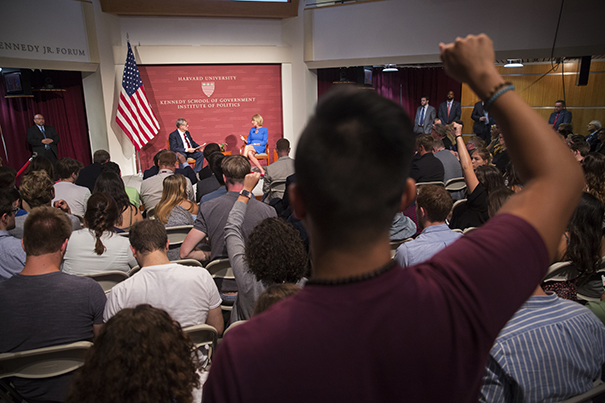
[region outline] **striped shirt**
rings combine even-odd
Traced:
[[[480,402],[555,402],[584,393],[593,387],[593,381],[601,377],[601,367],[605,360],[605,327],[592,312],[578,303],[562,299],[553,294],[546,296],[532,296],[515,314],[499,334],[491,351],[482,385]]]

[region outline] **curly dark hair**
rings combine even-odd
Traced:
[[[583,171],[586,183],[586,192],[587,192],[597,197],[603,203],[605,203],[605,182],[603,179],[605,176],[605,155],[593,152],[586,155],[582,162]]]
[[[94,250],[97,255],[102,255],[106,249],[101,240],[101,237],[105,231],[114,231],[114,227],[120,216],[118,209],[114,200],[109,194],[102,192],[98,193],[94,193],[88,200],[84,220],[85,226],[94,232],[96,239],[95,250]]]
[[[602,225],[605,209],[602,202],[596,197],[588,193],[584,192],[567,226],[567,231],[569,234],[568,246],[563,260],[571,261],[579,272],[578,284],[581,285],[599,268],[601,260],[601,249]]]
[[[250,234],[245,250],[245,260],[250,270],[255,276],[257,280],[267,285],[275,283],[296,283],[304,276],[308,263],[308,257],[302,240],[299,234],[292,225],[279,218],[273,217],[261,221]]]
[[[196,371],[199,367],[199,363],[193,342],[183,332],[179,324],[164,311],[145,304],[136,307],[124,309],[119,312],[106,323],[88,353],[86,361],[70,388],[66,402],[71,403],[93,402],[98,403],[112,403],[123,402],[136,403],[159,402],[192,403],[192,390],[200,386]]]

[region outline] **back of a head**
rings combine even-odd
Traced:
[[[84,365],[75,378],[66,402],[71,403],[90,401],[105,403],[127,401],[131,403],[160,402],[191,402],[193,387],[200,387],[196,371],[200,365],[196,355],[191,353],[195,348],[193,343],[177,323],[163,310],[145,304],[132,308],[122,309],[104,325],[90,350]]]
[[[605,208],[602,202],[596,197],[588,193],[584,192],[568,223],[567,230],[569,234],[569,238],[565,260],[571,260],[580,272],[583,278],[595,272],[601,261],[601,250],[602,224],[605,212]]]
[[[55,171],[52,162],[48,159],[42,156],[37,156],[33,158],[26,171],[26,174],[36,171],[45,171],[50,179],[54,181],[55,179]]]
[[[23,177],[20,188],[20,192],[22,197],[28,204],[32,208],[49,205],[53,198],[54,192],[54,186],[53,182],[46,173],[46,171],[34,171],[29,173]]]
[[[296,283],[303,277],[307,270],[308,262],[308,256],[303,242],[298,231],[294,229],[292,225],[277,217],[264,219],[253,229],[248,238],[245,250],[245,259],[251,272],[255,275],[256,279],[266,284],[289,282]]]
[[[444,148],[444,144],[443,140],[439,139],[435,139],[433,142],[433,148],[434,150]]]
[[[586,143],[586,138],[583,136],[578,134],[574,134],[570,136],[570,139],[572,143]]]
[[[93,162],[96,163],[104,164],[110,160],[110,154],[105,150],[97,150],[93,155]]]
[[[70,178],[73,173],[77,175],[83,166],[83,164],[76,160],[68,157],[60,158],[56,163],[56,169],[57,175],[59,179],[65,179]]]
[[[234,183],[241,183],[244,179],[247,174],[250,173],[250,163],[248,159],[241,155],[231,155],[226,157],[221,161],[221,166],[223,173],[229,182]]]
[[[23,237],[23,243],[24,249],[27,255],[36,256],[53,253],[59,251],[64,241],[70,237],[72,230],[72,225],[70,220],[64,212],[59,209],[48,206],[41,206],[31,210],[26,219],[24,224]]]
[[[186,178],[180,174],[166,176],[163,181],[163,189],[161,198],[155,208],[155,218],[165,225],[167,222],[167,218],[173,208],[183,200],[187,199],[187,186]]]
[[[287,139],[281,138],[276,142],[276,146],[277,152],[288,152],[290,149],[290,143]]]
[[[489,165],[478,166],[475,172],[478,180],[485,188],[488,194],[492,191],[500,187],[504,186],[504,179],[501,172],[496,166]]]
[[[451,210],[453,205],[453,201],[451,195],[443,186],[431,185],[422,185],[419,189],[416,202],[418,208],[422,208],[425,210],[428,221],[435,223],[444,222]]]
[[[119,164],[116,163],[111,161],[109,161],[102,165],[100,169],[100,173],[111,172],[121,177],[121,170]]]
[[[166,251],[167,235],[164,225],[156,220],[144,220],[136,223],[130,228],[129,235],[131,245],[138,253],[147,253],[157,251]]]
[[[120,217],[120,213],[114,200],[108,193],[98,192],[100,193],[95,193],[88,199],[86,211],[84,217],[84,221],[87,227],[95,233],[96,241],[94,252],[98,255],[101,255],[106,249],[100,238],[105,231],[113,231],[117,221]]]
[[[294,284],[287,284],[272,284],[258,297],[253,314],[253,316],[257,315],[265,311],[273,305],[282,300],[298,293],[302,289]]]
[[[574,142],[570,145],[570,149],[575,152],[575,151],[579,152],[582,157],[586,157],[590,151],[590,146],[587,142],[583,141],[584,142]]]
[[[443,138],[447,136],[447,127],[441,124],[435,124],[434,129],[434,130],[439,136],[439,137]]]
[[[0,218],[5,214],[9,215],[13,213],[13,204],[18,198],[18,191],[12,187],[7,189],[0,189]]]
[[[225,185],[223,178],[222,161],[224,161],[225,157],[222,153],[215,153],[210,155],[208,162],[209,166],[215,177],[221,186]]]
[[[396,212],[400,205],[407,178],[409,174],[415,139],[410,119],[399,105],[370,91],[364,91],[351,88],[339,88],[323,96],[320,100],[315,113],[302,134],[296,150],[295,167],[297,174],[297,187],[308,214],[321,235],[322,241],[338,247],[351,248],[388,229]]]
[[[564,136],[566,136],[570,134],[573,134],[573,128],[572,124],[568,123],[561,123],[558,128],[558,132]]]
[[[433,150],[434,144],[434,140],[432,136],[427,134],[423,134],[416,137],[416,147],[418,148],[423,147],[426,152],[432,152]]]
[[[15,186],[16,178],[16,171],[14,168],[6,166],[0,166],[0,189],[7,188],[12,188]]]
[[[490,193],[488,197],[488,213],[490,218],[496,215],[498,211],[515,192],[507,187],[499,187]]]
[[[221,150],[220,146],[216,143],[209,143],[204,147],[203,154],[205,159],[208,160],[209,156],[214,153],[216,152],[220,152]]]
[[[98,177],[95,183],[93,194],[103,192],[108,194],[113,198],[120,213],[131,204],[122,179],[120,176],[111,170],[109,170],[101,173]],[[109,162],[102,166],[104,167],[112,162]]]
[[[175,153],[171,151],[168,151],[161,153],[158,158],[158,165],[160,169],[165,168],[174,168],[175,165],[177,161],[177,158]]]
[[[485,142],[481,137],[477,136],[471,136],[467,144],[472,144],[476,150],[476,148],[485,148],[486,146]]]
[[[153,160],[153,164],[157,167],[159,167],[159,156],[163,153],[169,151],[165,149],[161,149],[163,150],[160,150],[154,155]]]

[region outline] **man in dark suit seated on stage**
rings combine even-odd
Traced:
[[[202,169],[204,158],[204,156],[201,149],[205,143],[200,146],[200,145],[193,140],[188,130],[188,124],[186,120],[180,117],[176,122],[177,131],[176,130],[169,134],[169,143],[171,151],[182,154],[187,158],[192,158],[196,160],[193,170],[198,173]]]
[[[36,114],[33,119],[35,124],[27,130],[27,141],[32,147],[32,151],[47,158],[52,162],[54,166],[58,158],[58,154],[57,143],[59,142],[60,138],[55,129],[51,126],[45,125],[45,118],[40,114]]]

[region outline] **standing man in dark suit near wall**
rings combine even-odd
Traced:
[[[442,124],[446,125],[451,123],[456,120],[460,120],[461,112],[461,107],[460,103],[454,100],[454,91],[449,91],[447,95],[447,100],[440,104],[438,112],[438,116],[441,120]]]
[[[32,147],[32,151],[35,152],[39,155],[48,158],[54,166],[58,158],[58,153],[57,144],[61,138],[53,127],[45,125],[45,118],[40,114],[36,114],[33,119],[35,124],[27,130],[27,141]]]
[[[554,112],[550,116],[548,123],[553,126],[554,130],[558,130],[560,123],[571,123],[572,119],[572,113],[566,109],[566,104],[564,100],[556,100],[554,108]]]
[[[430,134],[432,129],[433,122],[436,117],[436,111],[434,107],[429,105],[429,98],[424,95],[421,99],[421,105],[417,109],[414,126],[414,133],[419,134]]]
[[[202,169],[204,158],[203,154],[201,151],[201,146],[193,140],[188,130],[188,124],[186,120],[180,117],[176,122],[177,131],[176,130],[169,134],[169,140],[170,150],[176,153],[179,153],[183,155],[187,158],[194,158],[196,161],[193,171],[198,172]]]
[[[471,117],[474,121],[473,130],[475,134],[485,140],[488,145],[491,140],[491,126],[496,123],[492,116],[485,110],[483,105],[484,101],[480,101],[475,104]]]

